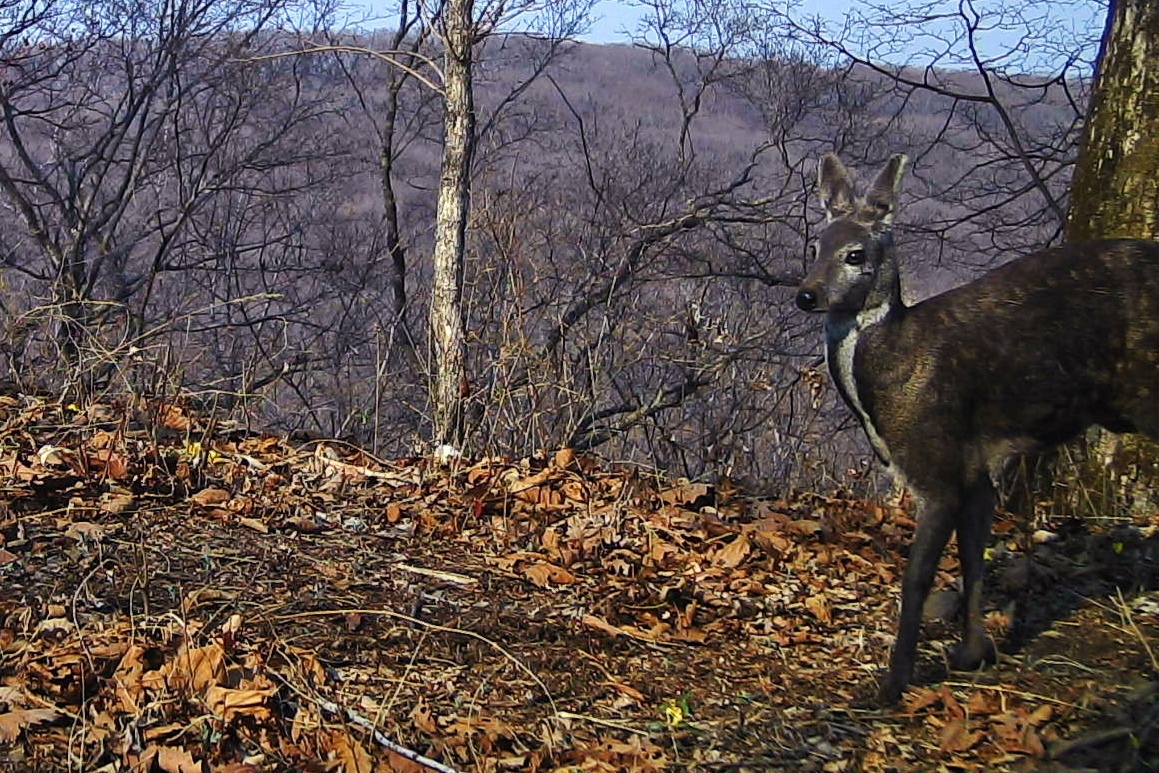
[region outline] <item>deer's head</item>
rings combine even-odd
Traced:
[[[900,288],[892,246],[891,226],[896,209],[901,177],[908,159],[904,154],[893,155],[880,172],[864,197],[857,197],[852,179],[847,169],[834,154],[825,154],[819,163],[818,189],[827,218],[827,225],[808,249],[814,265],[798,290],[795,303],[804,311],[825,312],[838,317],[856,317],[862,313],[883,314],[894,304],[900,302]]]

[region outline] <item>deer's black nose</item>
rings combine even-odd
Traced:
[[[817,306],[818,300],[815,292],[808,289],[800,289],[796,296],[796,304],[801,310],[808,311],[813,311]]]

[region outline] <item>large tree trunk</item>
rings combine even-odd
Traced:
[[[1082,149],[1072,182],[1071,206],[1068,221],[1068,235],[1071,240],[1114,237],[1159,238],[1159,4],[1152,0],[1113,0],[1110,6],[1107,29],[1103,39],[1098,76],[1087,119]]]
[[[437,208],[433,285],[429,321],[433,348],[435,381],[432,396],[434,443],[459,447],[463,439],[463,405],[466,391],[464,318],[462,307],[462,290],[466,227],[468,218],[470,169],[475,143],[475,120],[472,85],[472,57],[475,38],[472,0],[448,0],[445,10],[444,59],[444,145]]]
[[[1099,238],[1159,238],[1159,4],[1153,0],[1112,0],[1101,50],[1099,68],[1080,155],[1072,182],[1068,234],[1071,240]],[[1138,435],[1117,435],[1095,431],[1086,437],[1086,453],[1080,455],[1078,472],[1060,477],[1073,510],[1092,510],[1101,515],[1154,512],[1159,496],[1159,446]]]

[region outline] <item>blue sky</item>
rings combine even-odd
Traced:
[[[996,55],[1013,50],[1017,51],[1008,64],[1015,66],[1024,65],[1024,71],[1048,71],[1060,56],[1058,49],[1073,49],[1075,40],[1096,41],[1105,21],[1105,3],[1101,0],[972,0],[970,6],[985,14],[1005,13],[1004,22],[991,15],[990,28],[978,36],[988,55]],[[599,43],[623,42],[641,17],[641,9],[630,2],[601,1],[594,12],[598,17],[586,39]],[[792,15],[799,19],[820,17],[830,32],[836,34],[851,8],[871,17],[875,14],[871,6],[884,4],[865,0],[795,0]],[[926,35],[919,34],[917,26],[899,29],[898,53],[893,58],[903,58],[915,65],[922,49],[945,47],[941,38],[946,28],[933,24],[925,27]],[[917,7],[941,13],[954,13],[960,8],[958,0],[898,0],[890,5],[890,14]],[[1036,38],[1018,50],[1018,44],[1028,35]],[[1096,52],[1093,43],[1087,45],[1088,56],[1092,59]],[[1026,17],[1025,25],[1018,22],[1018,15]],[[1037,38],[1047,30],[1052,31],[1046,37]],[[847,40],[852,49],[857,47],[854,41]]]
[[[624,29],[632,30],[640,16],[638,8],[622,2],[614,2],[610,0],[604,0],[598,4],[594,14],[599,17],[594,24],[590,33],[586,38],[593,42],[604,43],[623,42],[625,38],[623,34]]]
[[[996,17],[990,17],[993,28],[978,36],[985,55],[1007,55],[1000,65],[1024,72],[1049,72],[1055,63],[1078,45],[1075,41],[1085,41],[1086,58],[1093,59],[1105,17],[1105,0],[963,0],[967,5],[989,14],[997,11],[1006,13],[1005,29],[997,29]],[[590,31],[583,39],[600,43],[625,42],[643,13],[634,3],[600,0],[594,11],[595,20]],[[928,25],[894,25],[892,32],[897,38],[892,54],[880,53],[891,61],[903,60],[910,64],[924,64],[921,51],[946,48],[944,39],[948,26]],[[853,9],[872,17],[872,6],[883,4],[867,0],[790,0],[794,8],[792,15],[800,19],[821,16],[832,35],[841,29],[846,13]],[[890,13],[904,12],[906,8],[922,7],[940,12],[956,13],[960,0],[897,0],[890,4]],[[352,7],[363,7],[386,15],[395,0],[349,0]],[[955,67],[955,61],[946,58],[938,63],[944,66]],[[858,46],[855,40],[845,40],[846,44],[856,51]],[[1027,16],[1025,24],[1018,22],[1017,15]],[[878,39],[885,33],[873,30]],[[1048,30],[1049,36],[1039,37]]]

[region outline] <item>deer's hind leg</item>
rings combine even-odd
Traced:
[[[985,565],[984,555],[991,528],[995,504],[995,489],[987,476],[968,490],[957,524],[958,551],[962,571],[964,606],[963,641],[950,652],[950,665],[956,670],[973,670],[986,663],[993,663],[996,659],[996,651],[983,623],[982,610],[982,594]]]
[[[925,601],[931,588],[942,551],[955,527],[961,502],[957,496],[937,499],[923,496],[926,504],[918,518],[918,525],[903,578],[901,611],[897,637],[891,657],[889,672],[878,698],[884,703],[892,703],[898,700],[912,678]]]

